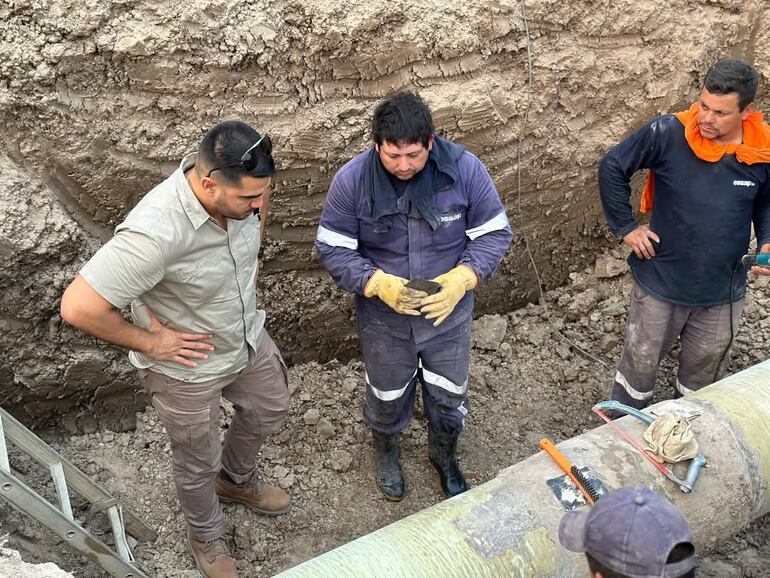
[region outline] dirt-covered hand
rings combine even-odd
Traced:
[[[438,327],[451,313],[457,304],[467,291],[476,287],[478,283],[478,277],[471,267],[464,265],[459,265],[448,272],[438,276],[433,280],[441,284],[441,289],[438,293],[423,298],[420,304],[420,311],[428,319],[436,319],[433,325]]]
[[[407,280],[397,276],[386,273],[382,270],[377,270],[371,277],[364,289],[364,297],[378,297],[392,309],[399,313],[414,316],[419,316],[421,312],[417,310],[422,298],[426,296],[426,292],[406,288]]]
[[[197,363],[193,360],[204,360],[208,358],[207,352],[213,351],[215,347],[206,341],[213,338],[212,334],[187,333],[164,326],[157,318],[150,309],[146,308],[150,321],[149,333],[151,337],[148,349],[142,352],[155,361],[170,361],[188,367],[196,367]]]
[[[650,230],[647,225],[641,225],[623,237],[624,243],[631,248],[639,259],[650,259],[655,256],[655,250],[652,242],[659,243],[660,239],[657,234]]]

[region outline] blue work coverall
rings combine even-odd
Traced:
[[[490,175],[478,159],[458,145],[442,139],[443,150],[452,152],[451,162],[442,162],[436,170],[443,172],[440,186],[435,192],[439,226],[435,230],[412,209],[394,215],[387,229],[372,216],[373,197],[382,187],[393,186],[387,181],[364,187],[366,168],[379,159],[374,148],[362,153],[343,166],[334,177],[325,204],[316,240],[320,261],[340,287],[355,294],[359,336],[364,357],[366,386],[364,418],[369,427],[384,434],[392,434],[402,430],[412,417],[417,379],[421,380],[424,405],[430,424],[452,435],[461,432],[468,409],[468,373],[471,323],[474,298],[473,291],[467,292],[446,320],[437,327],[423,316],[408,316],[395,312],[378,298],[366,298],[363,294],[367,281],[377,269],[407,279],[431,279],[461,264],[470,266],[480,279],[491,277],[513,238],[505,211]],[[428,163],[434,162],[435,145]]]

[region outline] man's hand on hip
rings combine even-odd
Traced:
[[[212,334],[187,333],[164,326],[157,318],[150,309],[145,307],[150,320],[149,331],[151,338],[149,350],[142,352],[155,361],[170,361],[188,367],[196,367],[197,363],[193,360],[204,360],[208,358],[207,352],[213,351],[214,347],[205,340],[213,338]]]
[[[657,234],[650,230],[647,225],[641,225],[623,237],[624,243],[631,248],[639,259],[650,259],[655,256],[655,250],[652,241],[659,244],[660,240]]]
[[[438,276],[432,280],[441,284],[441,290],[437,293],[423,298],[420,304],[420,311],[425,315],[426,319],[436,319],[433,325],[438,326],[447,318],[467,291],[476,287],[478,283],[478,278],[472,268],[466,265],[459,265],[448,272]]]
[[[62,298],[60,312],[63,319],[72,325],[96,337],[118,346],[143,353],[155,361],[170,361],[188,367],[196,367],[195,359],[207,359],[207,352],[213,351],[214,347],[205,341],[212,338],[211,334],[186,333],[163,326],[150,309],[142,305],[149,321],[149,329],[135,325],[123,318],[119,310],[96,291],[81,275],[77,275],[65,292]]]
[[[406,287],[408,280],[397,276],[386,273],[382,270],[378,269],[370,278],[364,289],[364,296],[369,298],[377,296],[392,309],[398,313],[418,317],[421,313],[417,309],[423,297],[427,296],[426,292],[411,289]]]

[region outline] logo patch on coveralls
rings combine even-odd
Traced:
[[[443,215],[439,216],[439,221],[443,223],[447,223],[457,221],[461,219],[462,215],[462,213],[458,212],[459,213],[448,215]]]
[[[734,187],[735,186],[754,187],[757,184],[755,182],[748,180],[734,180],[733,183]]]

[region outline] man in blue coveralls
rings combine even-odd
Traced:
[[[512,233],[505,211],[489,174],[480,161],[461,146],[435,135],[431,112],[419,95],[405,92],[394,95],[377,105],[372,122],[373,147],[344,165],[334,177],[326,200],[316,240],[321,262],[342,289],[356,294],[358,329],[365,366],[364,420],[372,430],[375,451],[377,484],[388,500],[399,501],[404,497],[405,485],[399,459],[398,434],[412,418],[417,381],[421,381],[424,406],[429,424],[429,456],[440,477],[444,493],[451,497],[468,489],[456,459],[456,447],[468,410],[468,376],[471,322],[474,301],[473,290],[481,279],[491,276],[511,243]],[[441,288],[434,294],[406,286],[409,280],[433,280]]]

